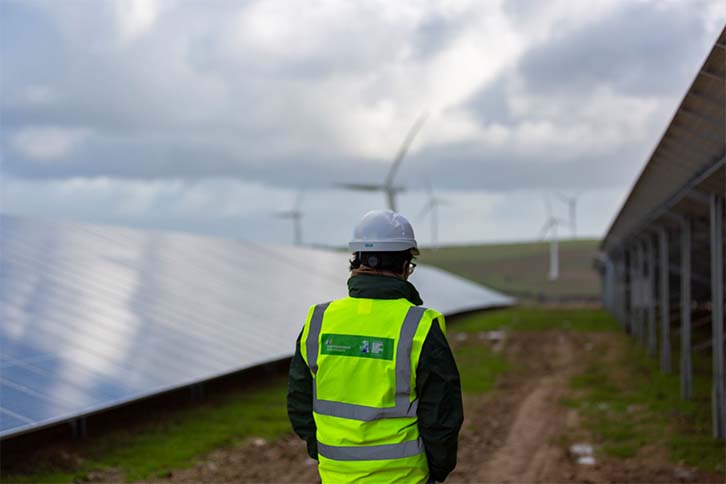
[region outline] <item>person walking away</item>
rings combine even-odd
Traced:
[[[306,441],[308,454],[317,461],[322,484],[351,483],[414,483],[443,482],[456,465],[457,441],[463,418],[460,379],[454,358],[445,336],[445,320],[441,313],[425,307],[416,289],[408,280],[415,267],[413,259],[419,253],[411,224],[400,214],[387,210],[367,212],[355,229],[349,246],[353,252],[348,283],[349,297],[311,307],[297,342],[290,368],[287,401],[288,414],[294,431]]]

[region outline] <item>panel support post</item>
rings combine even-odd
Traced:
[[[70,424],[73,438],[77,439],[81,439],[86,438],[88,434],[87,429],[87,422],[86,417],[79,417],[70,421],[69,424]]]
[[[626,256],[624,250],[620,255],[618,263],[618,309],[621,326],[625,329],[627,324],[626,319],[626,309],[627,283],[626,279],[627,275],[626,270]]]
[[[637,310],[637,282],[636,271],[635,269],[637,265],[636,258],[636,251],[631,248],[628,252],[628,275],[629,279],[628,290],[628,315],[627,330],[630,336],[633,337],[637,334],[635,322],[637,318],[636,314]]]
[[[615,291],[615,305],[619,321],[621,327],[625,328],[625,256],[622,251],[618,256],[617,261],[615,264],[615,283],[617,287]]]
[[[670,301],[669,278],[669,253],[668,234],[666,228],[660,228],[659,233],[660,277],[660,309],[661,315],[660,319],[661,325],[661,344],[660,367],[662,372],[667,373],[671,371],[670,325]]]
[[[682,399],[688,400],[692,398],[692,371],[691,348],[691,250],[692,234],[691,221],[686,218],[682,220],[681,242],[681,351],[680,372],[681,394]]]
[[[639,265],[638,269],[639,277],[639,286],[638,290],[639,294],[639,300],[640,306],[638,314],[638,340],[641,346],[646,346],[646,316],[648,300],[647,290],[648,286],[646,267],[646,246],[644,242],[638,243],[638,253]]]
[[[713,369],[712,398],[713,432],[715,437],[722,440],[726,438],[726,387],[724,363],[724,236],[723,232],[724,204],[724,199],[716,194],[711,194],[710,203],[710,223],[712,294],[712,331],[713,335],[712,354]]]
[[[651,358],[655,358],[657,354],[656,316],[655,275],[656,260],[655,245],[652,237],[649,237],[647,243],[648,259],[647,298],[648,320],[648,337],[647,339],[648,353]]]

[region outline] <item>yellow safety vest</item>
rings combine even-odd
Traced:
[[[313,376],[313,414],[317,428],[319,471],[323,483],[425,483],[429,475],[428,465],[417,423],[416,370],[424,341],[434,320],[438,318],[441,329],[445,332],[444,317],[434,310],[415,306],[406,299],[385,300],[349,297],[311,307],[301,338],[300,351]]]

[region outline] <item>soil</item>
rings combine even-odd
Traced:
[[[465,396],[465,421],[460,435],[457,467],[449,477],[446,483],[598,483],[603,482],[660,483],[683,482],[725,482],[722,476],[676,466],[668,461],[667,453],[657,448],[625,461],[599,455],[595,446],[595,465],[578,464],[570,453],[568,435],[588,436],[576,411],[561,404],[560,399],[567,394],[569,379],[580,370],[593,348],[607,348],[610,334],[549,331],[510,333],[500,348],[510,361],[517,362],[515,368],[499,379],[492,392],[482,396]],[[155,482],[320,483],[315,462],[307,457],[303,442],[293,435],[273,441],[252,439],[234,447],[218,450],[206,456],[192,468],[176,471]],[[462,344],[458,338],[452,336],[453,345]],[[490,344],[482,339],[481,344]]]

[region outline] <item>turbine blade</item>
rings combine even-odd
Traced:
[[[302,212],[298,210],[279,210],[281,211],[277,211],[274,215],[278,217],[285,218],[301,218],[302,216]]]
[[[300,208],[304,197],[305,192],[303,188],[297,193],[294,205],[294,210],[298,212]]]
[[[430,178],[426,175],[425,180],[425,181],[427,193],[430,199],[433,199],[434,197],[433,187]]]
[[[416,219],[420,219],[424,216],[429,212],[430,212],[433,207],[434,206],[433,201],[428,201],[423,207],[421,211],[417,214]]]
[[[543,240],[551,228],[552,226],[552,220],[551,218],[547,220],[543,226],[540,231],[539,240]]]
[[[336,183],[336,187],[344,188],[349,190],[360,191],[376,192],[381,191],[385,191],[386,187],[384,185],[374,184],[350,183]]]
[[[398,170],[412,143],[429,115],[425,111],[414,123],[405,138],[394,159],[388,174],[383,184],[390,187]]]
[[[566,195],[560,192],[555,192],[555,196],[557,197],[565,203],[570,203],[570,200],[575,197],[569,197]]]
[[[384,190],[386,197],[388,207],[391,211],[396,212],[396,205],[395,194],[396,194],[395,190],[391,187],[386,187]]]
[[[548,221],[552,218],[552,209],[549,195],[545,195],[544,198],[544,202],[546,213],[546,214]]]

